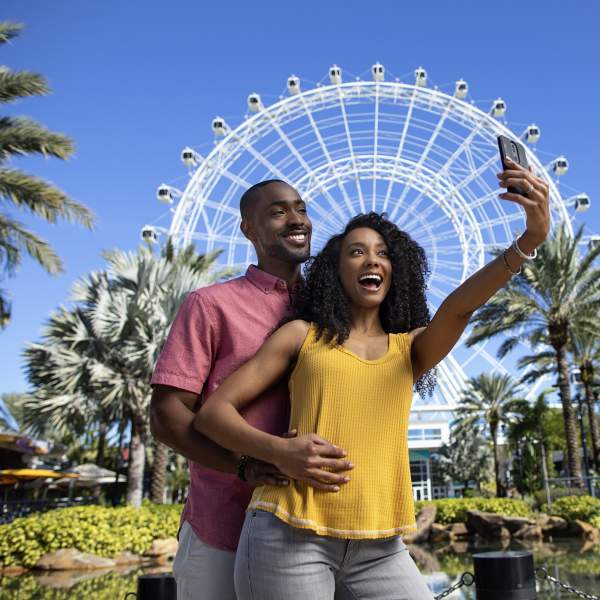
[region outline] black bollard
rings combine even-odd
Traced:
[[[134,597],[138,600],[176,600],[176,583],[174,577],[168,573],[159,573],[157,574],[151,574],[141,575],[138,579],[137,594],[129,593],[126,598]]]
[[[536,592],[533,556],[531,552],[523,551],[499,551],[474,554],[473,559],[477,600],[536,600]]]

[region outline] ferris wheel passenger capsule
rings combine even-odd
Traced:
[[[342,72],[340,68],[336,65],[334,64],[329,70],[329,74],[330,82],[335,85],[338,85],[342,83]]]
[[[462,99],[466,97],[468,93],[468,86],[467,82],[461,79],[456,82],[455,87],[455,97]]]
[[[212,122],[212,127],[213,133],[217,136],[225,136],[226,132],[226,124],[224,120],[220,117],[215,117]]]
[[[531,144],[535,144],[539,140],[541,133],[539,127],[535,124],[531,124],[526,128],[524,136],[527,143]]]
[[[558,156],[555,160],[552,166],[552,170],[556,176],[560,176],[564,174],[568,171],[569,165],[567,159],[563,156]]]
[[[181,159],[185,166],[192,167],[197,166],[201,162],[201,158],[199,154],[189,147],[185,147],[181,153]]]
[[[142,241],[152,244],[157,243],[158,239],[158,235],[156,230],[153,226],[149,225],[145,225],[141,230],[140,236]]]
[[[420,67],[416,69],[415,69],[414,73],[415,77],[415,85],[419,87],[425,87],[427,84],[427,74],[426,70],[421,67]]]
[[[288,90],[291,94],[298,94],[300,91],[300,82],[299,78],[293,75],[288,78],[287,82],[287,86]]]
[[[161,184],[157,189],[156,195],[158,200],[163,203],[168,204],[172,204],[173,200],[173,195],[170,187],[165,184]]]
[[[377,82],[382,81],[384,81],[385,73],[385,69],[383,65],[381,63],[377,62],[372,66],[372,70],[373,80]]]
[[[573,200],[574,204],[575,211],[580,212],[584,212],[588,210],[591,205],[591,201],[589,196],[585,193],[581,193],[568,200]]]
[[[247,100],[248,106],[251,111],[256,113],[259,112],[262,107],[261,99],[259,95],[255,93],[249,95]]]
[[[492,116],[496,117],[496,118],[504,116],[506,109],[506,104],[504,100],[498,97],[493,103],[491,113],[492,111]]]

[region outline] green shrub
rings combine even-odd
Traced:
[[[528,517],[532,516],[531,509],[527,503],[521,500],[505,498],[450,498],[431,501],[425,501],[417,502],[415,506],[417,513],[424,504],[435,504],[437,508],[436,522],[443,524],[466,521],[466,512],[469,510],[476,510],[509,516]]]
[[[130,506],[116,508],[97,506],[85,506],[60,509],[16,519],[12,523],[0,526],[0,560],[6,565],[22,565],[28,567],[33,566],[44,553],[72,547],[84,552],[106,557],[113,557],[123,551],[130,551],[137,554],[141,554],[149,549],[154,539],[174,537],[178,530],[180,514],[182,509],[181,505],[153,505],[148,503],[138,509]]]
[[[600,499],[588,496],[566,496],[554,501],[550,507],[544,506],[543,511],[549,514],[559,516],[569,521],[573,521],[577,519],[588,522],[597,527],[600,527]]]

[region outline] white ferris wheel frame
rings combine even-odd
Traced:
[[[470,102],[436,89],[397,81],[356,81],[323,85],[290,95],[268,106],[263,105],[258,96],[257,110],[233,129],[222,119],[221,138],[205,158],[200,157],[185,189],[178,196],[168,234],[179,247],[200,240],[208,251],[222,246],[227,264],[241,265],[243,261],[235,261],[233,247],[241,242],[235,235],[239,221],[239,191],[257,182],[231,167],[244,152],[271,177],[288,181],[315,210],[315,217],[328,237],[341,229],[327,226],[333,215],[339,223],[347,221],[348,215],[371,210],[387,211],[389,217],[401,226],[409,219],[418,219],[424,230],[434,227],[427,219],[437,211],[442,215],[433,220],[446,219],[451,225],[462,250],[462,268],[457,280],[462,281],[484,264],[486,254],[497,245],[483,238],[480,208],[486,203],[502,204],[495,190],[482,177],[498,160],[497,155],[486,156],[474,142],[476,138],[494,146],[498,135],[517,137],[508,127]],[[449,355],[438,368],[438,393],[434,402],[443,410],[453,407],[466,378],[464,369],[473,358],[481,357],[495,370],[506,372],[504,365],[481,344],[471,348],[468,360]],[[569,233],[573,233],[571,219],[557,185],[535,153],[528,148],[527,157],[535,172],[548,183],[553,224],[564,223]],[[350,106],[359,103],[372,104],[373,145],[368,153],[357,149],[351,133]],[[339,108],[341,129],[348,151],[333,155],[314,115],[330,108]],[[407,154],[411,117],[418,111],[439,115],[418,158]],[[394,153],[380,141],[382,107],[388,104],[400,105],[406,112]],[[309,152],[320,151],[319,164],[310,164],[285,126],[302,118],[315,139]],[[451,122],[469,131],[443,163],[432,161],[431,154],[438,140],[453,135],[445,129]],[[268,152],[256,148],[257,142],[272,133],[280,152],[284,150],[295,163],[295,168],[270,160]],[[436,240],[432,234],[432,247],[427,249],[432,271],[442,277],[443,259],[437,251]],[[512,216],[485,225],[503,228],[507,241],[514,236]],[[217,200],[211,195],[217,184],[224,179],[232,184]],[[404,189],[398,198],[392,194],[392,186],[403,183]],[[476,196],[469,186],[476,181],[483,192]],[[312,200],[317,197],[328,200],[330,210]],[[385,194],[377,193],[377,182],[385,182]],[[247,243],[246,263],[251,262],[252,248]],[[457,184],[452,175],[458,168],[462,178]],[[408,206],[404,201],[411,190],[415,195]],[[354,184],[355,195],[351,197],[345,187]],[[339,191],[338,198],[331,196],[334,188]],[[533,395],[539,387],[534,385],[529,395]],[[212,210],[212,218],[207,218],[207,210]],[[230,233],[223,235],[222,230],[228,228]]]

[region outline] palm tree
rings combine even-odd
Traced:
[[[151,389],[149,383],[154,365],[180,303],[191,290],[206,285],[231,274],[230,270],[215,271],[212,267],[219,253],[198,257],[192,246],[177,254],[168,243],[161,257],[157,257],[146,247],[136,253],[110,252],[105,255],[108,265],[104,271],[93,273],[77,282],[74,287],[72,297],[77,306],[72,310],[62,309],[52,317],[41,344],[30,344],[25,351],[29,380],[36,388],[36,397],[41,399],[39,410],[48,418],[69,420],[74,417],[69,410],[93,414],[93,410],[79,409],[79,403],[87,403],[106,413],[113,420],[127,419],[130,425],[130,450],[127,501],[134,505],[141,505],[146,446],[149,439],[148,410]],[[166,447],[158,444],[154,451],[153,499],[162,503],[168,458]],[[65,402],[66,397],[73,399],[71,404]]]
[[[55,223],[59,219],[78,222],[88,228],[92,226],[93,218],[89,209],[71,199],[59,189],[43,180],[6,165],[10,157],[31,154],[67,159],[73,152],[73,142],[63,134],[52,132],[34,120],[22,117],[0,117],[0,199],[20,210],[29,212],[51,223]],[[9,275],[13,275],[21,260],[24,251],[50,274],[59,274],[62,270],[62,261],[47,243],[3,210],[0,214],[0,269]],[[13,71],[0,65],[0,103],[8,103],[30,96],[46,95],[50,91],[44,76],[26,71]],[[0,22],[0,44],[7,43],[18,35],[23,26],[18,23]],[[0,289],[0,328],[6,326],[10,317],[10,304],[4,292]]]
[[[439,474],[446,482],[451,483],[455,481],[462,482],[464,489],[464,493],[468,490],[470,482],[474,482],[479,490],[482,483],[488,480],[490,473],[492,458],[488,442],[479,434],[454,428],[451,432],[450,440],[447,444],[443,444],[432,456],[434,463]]]
[[[505,496],[505,490],[500,471],[500,457],[498,443],[498,435],[500,426],[509,423],[514,416],[516,410],[522,400],[519,396],[520,391],[517,383],[508,375],[483,373],[468,380],[465,390],[459,401],[455,420],[453,424],[459,434],[464,433],[468,435],[480,434],[487,430],[492,441],[496,490],[496,496]]]
[[[563,416],[567,446],[567,460],[570,476],[581,483],[581,471],[579,461],[576,421],[570,393],[568,353],[569,341],[573,331],[579,328],[598,329],[597,316],[600,306],[600,272],[593,264],[600,253],[600,246],[593,248],[582,259],[577,248],[582,236],[582,228],[572,238],[563,224],[538,250],[538,258],[523,265],[522,274],[515,277],[474,315],[474,327],[466,344],[471,345],[499,335],[509,335],[499,347],[498,356],[503,357],[516,347],[521,340],[529,341],[535,354],[539,347],[545,347],[552,353],[558,376],[557,385],[562,404]]]

